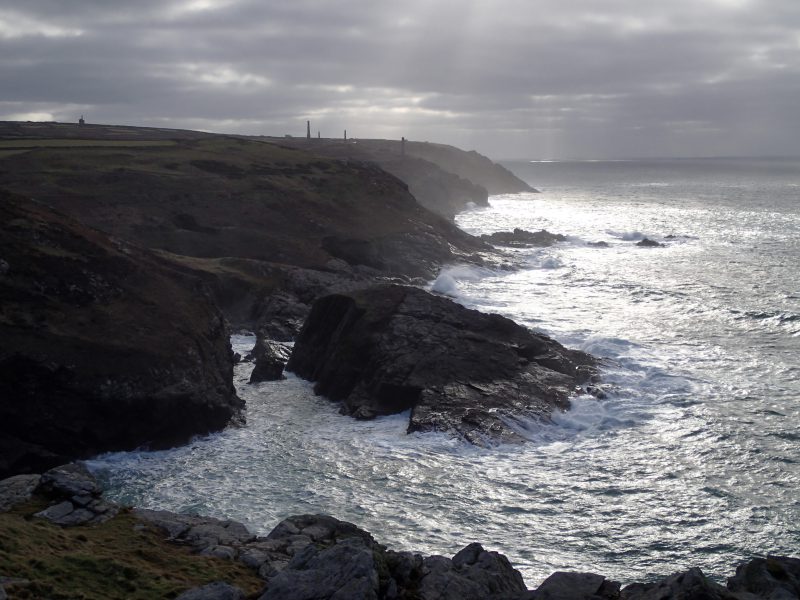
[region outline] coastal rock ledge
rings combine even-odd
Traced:
[[[334,294],[317,299],[297,339],[286,369],[316,383],[315,392],[342,403],[342,412],[362,420],[411,410],[408,431],[440,431],[458,434],[476,445],[524,441],[519,432],[520,419],[547,419],[553,410],[565,410],[580,384],[592,378],[596,361],[590,355],[566,348],[546,336],[534,333],[503,316],[470,310],[446,298],[416,288],[397,285],[382,285],[345,294]]]

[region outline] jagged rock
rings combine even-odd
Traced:
[[[33,515],[64,527],[101,523],[115,516],[119,511],[119,506],[101,499],[102,491],[93,475],[88,471],[83,463],[71,463],[50,469],[40,477],[40,483],[34,492],[49,498],[56,503]]]
[[[609,246],[608,242],[602,241],[598,241],[596,242],[589,242],[588,241],[587,246],[598,248],[608,248]]]
[[[133,449],[144,444],[162,448],[189,440],[191,436],[222,428],[241,411],[242,404],[232,384],[232,364],[229,337],[221,314],[197,278],[177,271],[157,255],[120,242],[33,201],[2,191],[0,195],[0,254],[16,267],[0,279],[0,340],[0,477],[42,470],[104,451]]]
[[[620,595],[621,600],[663,600],[667,599],[684,600],[741,600],[725,588],[708,579],[699,568],[692,568],[684,572],[675,574],[659,582],[647,584],[635,583],[623,588]]]
[[[94,476],[90,473],[84,464],[80,462],[76,462],[59,466],[49,470],[41,476],[41,491],[47,494],[65,498],[80,497],[96,498],[100,496],[102,491]]]
[[[616,600],[620,593],[620,583],[607,580],[604,576],[590,573],[556,572],[549,576],[530,596],[530,600]]]
[[[550,246],[558,242],[567,241],[566,237],[560,234],[553,234],[543,229],[537,232],[530,232],[516,227],[512,232],[503,231],[490,234],[484,234],[480,236],[483,240],[495,245],[514,247],[543,247]]]
[[[372,548],[360,538],[350,537],[337,542],[333,545],[322,549],[315,545],[309,545],[295,555],[285,569],[269,580],[267,590],[260,600],[315,600],[319,599],[344,600],[377,600],[379,596],[380,584],[379,568]]]
[[[155,526],[165,531],[171,540],[189,545],[197,552],[207,551],[212,554],[218,547],[228,547],[236,549],[257,538],[242,524],[235,521],[179,514],[168,511],[143,509],[135,509],[134,513],[138,518]],[[218,551],[228,557],[229,553],[225,550]]]
[[[0,513],[8,511],[16,505],[30,500],[34,491],[39,485],[41,480],[41,476],[37,474],[23,474],[10,477],[0,481]]]
[[[469,598],[494,599],[504,599],[514,597],[526,591],[522,576],[511,565],[506,557],[496,552],[486,552],[480,544],[474,543],[464,548],[451,559],[440,556],[430,556],[423,560],[423,573],[419,588],[419,597],[424,600],[461,600]]]
[[[643,238],[642,240],[636,243],[636,246],[641,247],[662,247],[665,245],[654,240],[647,238]]]
[[[365,419],[412,409],[408,431],[447,431],[457,433],[474,444],[523,440],[511,424],[515,418],[530,417],[547,418],[553,410],[565,410],[578,383],[590,376],[594,359],[584,353],[567,349],[546,336],[535,334],[502,316],[481,313],[416,288],[391,285],[324,297],[316,301],[295,345],[287,369],[316,383],[314,392],[342,402],[342,413]]]
[[[206,585],[188,590],[176,597],[176,600],[243,600],[246,596],[239,588],[224,582],[214,582]]]
[[[255,346],[251,354],[255,362],[255,366],[251,374],[249,382],[252,383],[285,379],[283,372],[291,352],[291,348],[284,344],[266,339],[259,335]]]
[[[800,559],[780,556],[768,556],[764,558],[757,558],[737,567],[736,574],[727,580],[727,588],[737,593],[750,593],[769,600],[790,600],[800,598]]]

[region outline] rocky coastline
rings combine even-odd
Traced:
[[[755,558],[738,566],[723,586],[695,567],[659,580],[622,585],[596,573],[558,571],[530,590],[507,557],[473,542],[451,557],[389,549],[360,527],[327,515],[298,515],[285,518],[266,536],[256,536],[241,523],[223,519],[124,507],[105,501],[98,483],[82,463],[70,463],[39,474],[19,475],[0,482],[0,598],[120,598],[169,597],[184,600],[256,599],[261,600],[379,600],[652,600],[673,598],[685,600],[743,600],[797,598],[800,593],[800,559],[777,556]],[[103,564],[108,573],[119,567],[122,581],[102,576],[99,583],[69,566],[97,567],[82,549],[110,529],[114,534],[105,540],[113,556]],[[27,535],[49,541],[61,539],[48,553],[39,549],[35,559],[14,550],[14,544]],[[148,543],[150,562],[124,562],[143,540]],[[64,530],[74,534],[75,545],[62,543]],[[186,568],[191,574],[186,578],[177,578]],[[201,567],[193,571],[186,564]]]
[[[58,586],[81,585],[82,574],[101,574],[84,597],[275,598],[509,598],[614,600],[791,598],[800,597],[800,560],[783,557],[757,558],[741,566],[723,587],[694,568],[659,581],[621,585],[591,573],[557,573],[531,591],[506,557],[472,543],[451,558],[387,549],[361,528],[323,514],[287,517],[265,538],[232,521],[117,506],[103,499],[99,485],[80,463],[64,464],[108,450],[167,447],[241,421],[242,404],[232,384],[231,329],[243,327],[257,332],[253,381],[280,378],[285,364],[357,419],[410,410],[409,431],[445,431],[478,445],[523,441],[513,427],[515,418],[547,419],[577,392],[602,395],[596,360],[496,315],[480,314],[418,288],[448,263],[489,264],[503,260],[494,247],[540,246],[564,241],[558,234],[517,230],[474,239],[449,221],[464,206],[485,202],[486,194],[528,191],[480,157],[432,144],[407,144],[408,157],[396,161],[397,142],[310,148],[246,138],[134,128],[86,129],[5,124],[0,137],[43,140],[0,159],[0,466],[0,541],[0,597],[82,597]],[[119,141],[119,147],[49,147],[47,139]],[[125,566],[104,555],[106,545],[121,553],[127,545],[137,550]],[[75,559],[73,545],[91,544],[95,535],[103,538]],[[170,562],[182,564],[181,578],[170,578]],[[37,546],[48,546],[47,561],[35,556]]]

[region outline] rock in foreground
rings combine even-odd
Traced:
[[[111,450],[131,449],[143,445],[163,447],[187,441],[191,436],[222,428],[240,412],[241,404],[232,385],[232,358],[228,334],[221,314],[196,278],[178,272],[149,252],[121,243],[30,200],[4,193],[0,195],[0,257],[4,265],[0,277],[0,477],[43,470],[73,459]]]
[[[342,403],[342,412],[357,418],[368,419],[412,409],[408,431],[441,431],[457,433],[474,444],[522,441],[522,437],[514,429],[515,418],[547,418],[553,410],[565,410],[578,385],[591,375],[594,358],[582,352],[567,349],[548,337],[534,333],[504,317],[471,310],[442,297],[411,287],[388,285],[342,294],[330,295],[317,300],[297,340],[287,368],[302,377],[316,382],[315,392]]]

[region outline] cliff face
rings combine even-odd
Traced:
[[[406,142],[406,154],[426,160],[438,165],[442,169],[467,179],[485,188],[490,195],[525,192],[536,192],[536,190],[520,179],[507,169],[475,151],[465,151],[449,145],[424,142]]]
[[[400,141],[392,140],[368,139],[348,140],[290,138],[272,141],[279,144],[309,151],[322,156],[344,159],[354,159],[373,162],[402,180],[421,205],[451,220],[457,212],[464,210],[471,204],[486,206],[489,194],[532,192],[536,191],[505,168],[474,151],[467,152],[448,145],[406,141],[404,150]]]
[[[158,448],[188,441],[191,436],[219,429],[239,414],[242,405],[232,385],[232,358],[224,319],[198,279],[179,272],[153,254],[104,235],[42,205],[8,193],[0,192],[0,423],[0,477],[19,472],[30,472],[103,451],[128,449],[147,444]]]

